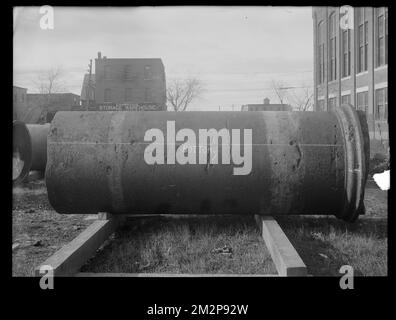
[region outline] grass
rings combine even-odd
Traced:
[[[363,218],[357,223],[352,225],[348,225],[343,222],[331,217],[327,218],[319,217],[292,217],[277,219],[280,225],[307,266],[309,274],[319,276],[340,276],[339,270],[342,265],[351,265],[354,269],[355,275],[364,276],[387,276],[387,222],[381,219],[376,220]]]
[[[388,208],[387,192],[382,191],[376,187],[365,189],[365,200],[366,214],[362,216],[354,223],[346,223],[333,217],[314,216],[282,217],[277,219],[280,225],[306,264],[310,274],[321,276],[339,276],[339,268],[346,263],[354,268],[355,275],[366,276],[387,276],[388,238],[387,224]]]
[[[220,273],[253,274],[276,274],[276,270],[269,254],[260,238],[259,232],[252,217],[242,217],[216,216],[218,217],[171,218],[161,217],[139,219],[132,221],[116,233],[114,239],[97,254],[82,270],[86,272],[126,272],[135,273],[139,272],[156,273],[200,273],[211,274]],[[232,254],[223,254],[214,252],[214,249],[225,247],[232,249]]]
[[[164,218],[136,218],[117,231],[87,263],[80,271],[89,272],[199,273],[276,274],[275,267],[256,226],[253,217],[229,216],[212,216],[214,217]],[[342,265],[349,264],[354,268],[355,275],[370,276],[387,276],[388,237],[387,230],[387,193],[376,188],[366,188],[365,201],[367,213],[351,225],[333,217],[315,216],[299,216],[277,217],[278,222],[307,266],[309,274],[316,276],[340,276],[339,270]],[[53,210],[48,202],[44,181],[33,182],[13,190],[13,244],[18,246],[13,252],[13,276],[31,276],[35,267],[84,230],[92,221],[86,220],[84,215],[60,215]],[[232,249],[232,254],[213,253],[213,249],[225,247]],[[40,245],[34,245],[40,240]]]
[[[13,242],[12,259],[12,272],[13,276],[34,276],[34,269],[47,258],[53,254],[64,245],[75,237],[92,222],[84,219],[87,215],[61,215],[55,212],[49,204],[44,180],[34,180],[17,187],[13,188],[12,219],[12,238]]]
[[[111,240],[83,267],[82,272],[89,272],[204,273],[275,274],[276,270],[252,217],[228,217],[181,218],[177,219],[165,218],[142,218],[131,222],[125,227],[117,232]],[[320,276],[340,276],[339,270],[342,265],[352,265],[357,276],[387,276],[387,193],[377,189],[366,189],[365,201],[366,205],[366,215],[360,217],[356,223],[350,224],[330,216],[293,216],[277,217],[277,221],[307,266],[309,275]],[[211,253],[213,249],[225,245],[233,249],[233,256],[226,256]]]

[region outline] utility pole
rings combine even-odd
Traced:
[[[92,86],[92,59],[90,59],[90,62],[88,66],[89,67],[88,72],[89,70],[89,78],[88,82],[87,93],[88,99],[86,109],[88,110],[91,104],[91,100]]]

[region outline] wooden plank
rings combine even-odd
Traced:
[[[234,214],[221,214],[217,215],[211,214],[121,214],[118,216],[126,218],[152,218],[157,217],[173,219],[180,219],[199,218],[207,218],[228,217],[236,217],[236,215]]]
[[[43,263],[35,269],[36,276],[42,276],[39,272],[41,265],[48,265],[52,267],[54,276],[69,276],[79,271],[81,267],[90,257],[94,255],[97,249],[115,230],[119,222],[116,218],[105,220],[97,220],[90,225],[74,239],[56,252]]]
[[[73,275],[76,277],[173,277],[193,277],[191,278],[200,277],[257,277],[278,277],[278,274],[179,274],[157,273],[98,273],[80,272]]]
[[[271,216],[265,216],[255,215],[255,219],[258,224],[260,231],[273,260],[279,275],[282,276],[307,276],[307,270],[306,266],[289,240],[277,222]]]
[[[84,273],[78,272],[81,267],[91,256],[95,254],[96,250],[115,230],[118,225],[123,221],[125,217],[115,217],[108,214],[99,213],[98,220],[93,223],[77,237],[59,250],[41,265],[51,265],[55,276],[99,277],[268,277],[279,276],[273,274],[178,274],[156,273]],[[278,272],[280,276],[303,276],[307,275],[306,267],[305,265],[276,221],[271,217],[266,217],[255,215],[255,219],[259,226],[264,240],[269,250]],[[36,276],[41,276],[39,272],[40,266],[35,269]]]

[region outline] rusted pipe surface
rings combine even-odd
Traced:
[[[364,116],[360,115],[349,105],[344,105],[333,112],[108,112],[58,112],[53,119],[48,137],[48,162],[46,172],[46,181],[50,203],[59,213],[95,213],[103,211],[119,214],[254,214],[273,215],[310,214],[335,215],[345,220],[351,221],[364,211],[363,201],[365,180],[367,175],[368,131]]]
[[[25,179],[31,170],[41,171],[45,171],[47,156],[47,136],[49,131],[50,125],[49,123],[45,124],[27,124],[17,120],[13,122],[13,185],[17,185]]]

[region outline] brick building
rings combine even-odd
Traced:
[[[353,8],[341,7],[314,7],[312,13],[313,19],[314,41],[314,92],[315,110],[330,110],[344,103],[351,103],[356,109],[363,110],[366,114],[370,133],[371,155],[378,153],[386,153],[389,145],[388,128],[388,8],[357,7]]]
[[[27,94],[27,103],[29,109],[42,109],[42,114],[40,122],[51,122],[54,116],[57,111],[68,111],[73,110],[73,107],[80,105],[80,96],[72,93],[55,93],[47,94],[36,93],[32,94]]]
[[[103,106],[113,106],[118,105],[129,106],[144,105],[146,110],[166,110],[166,87],[164,66],[161,59],[157,58],[144,58],[140,59],[134,58],[113,58],[109,59],[102,57],[100,51],[96,60],[95,58],[95,100],[96,104],[99,109]]]
[[[241,110],[242,111],[292,111],[292,109],[290,105],[286,104],[272,104],[270,103],[270,99],[266,98],[263,100],[263,104],[250,104],[242,105]]]
[[[13,120],[21,120],[21,118],[23,114],[27,108],[27,97],[26,99],[27,92],[27,88],[17,87],[19,86],[13,86]]]

